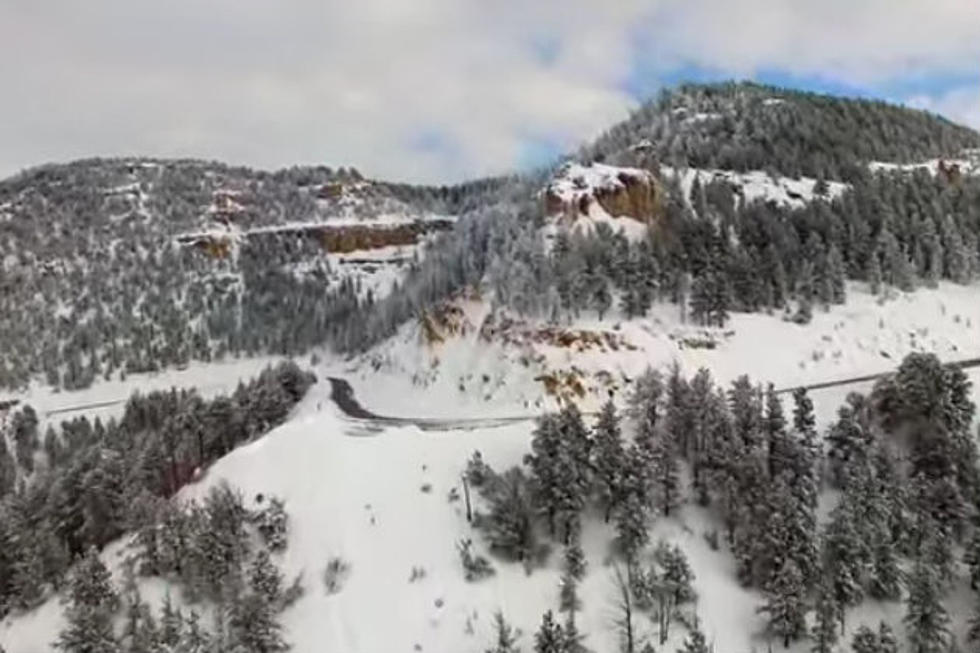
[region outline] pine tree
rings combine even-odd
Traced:
[[[207,653],[210,649],[211,639],[206,630],[202,628],[199,622],[200,618],[197,612],[191,611],[188,617],[180,640],[176,649],[182,653]]]
[[[697,599],[693,586],[695,575],[682,549],[676,545],[671,545],[661,542],[657,546],[654,556],[662,570],[661,579],[669,588],[672,594],[672,599],[674,606]]]
[[[897,653],[898,649],[898,645],[897,640],[890,626],[884,622],[880,622],[879,627],[879,631],[880,653]]]
[[[949,616],[941,600],[940,582],[936,572],[929,564],[919,559],[909,580],[909,595],[907,599],[907,612],[904,618],[911,653],[939,653],[944,651],[949,637]]]
[[[865,543],[860,537],[852,507],[845,502],[832,511],[830,520],[824,532],[823,553],[826,569],[825,573],[829,581],[842,619],[845,608],[859,604],[863,596],[863,588],[861,582],[869,556]]]
[[[269,604],[274,606],[280,603],[282,596],[283,583],[282,574],[271,560],[267,550],[260,549],[256,555],[249,570],[249,586],[252,591],[262,595]]]
[[[731,307],[731,300],[724,275],[713,269],[708,268],[693,280],[691,292],[691,316],[694,321],[705,326],[723,327],[728,320],[728,312]]]
[[[647,507],[636,493],[630,493],[616,515],[617,542],[627,561],[633,561],[649,540],[649,534],[646,522]]]
[[[591,484],[591,457],[592,441],[582,421],[581,415],[573,404],[568,404],[558,415],[546,415],[539,419],[532,441],[532,453],[524,458],[531,468],[535,480],[534,487],[538,505],[546,515],[551,533],[556,535],[559,522],[564,528],[564,537],[568,538],[585,504]]]
[[[607,523],[622,500],[623,488],[622,476],[625,463],[625,456],[618,416],[613,402],[609,400],[602,407],[594,429],[594,461],[595,477],[599,499],[604,508],[604,519]]]
[[[666,432],[661,432],[655,440],[651,453],[652,475],[656,490],[655,494],[658,507],[665,516],[669,517],[680,505],[680,484],[678,462],[673,440]]]
[[[898,563],[898,557],[895,544],[883,532],[878,538],[873,550],[873,559],[871,573],[869,580],[869,595],[878,600],[889,600],[894,601],[899,599],[901,595],[901,587],[902,573]]]
[[[786,439],[786,420],[784,415],[781,401],[775,391],[774,385],[770,383],[767,387],[765,398],[765,411],[764,422],[767,441],[767,457],[769,478],[774,478],[782,472],[787,462],[785,458],[789,454]]]
[[[127,565],[125,572],[125,621],[121,640],[125,647],[123,650],[127,653],[157,653],[162,644],[159,632],[148,605],[142,600],[133,571],[132,565]]]
[[[628,397],[628,415],[637,422],[638,431],[642,434],[652,435],[660,423],[664,393],[664,382],[660,372],[648,366],[643,373],[634,381],[632,389]]]
[[[577,591],[577,581],[566,572],[562,574],[560,581],[560,611],[573,613],[581,608],[581,606]]]
[[[27,531],[25,524],[17,520],[15,524],[15,533],[19,531],[24,541],[16,550],[11,570],[8,580],[14,604],[22,610],[30,610],[43,603],[45,592],[45,569],[42,544],[38,539],[39,533]]]
[[[228,631],[232,642],[246,650],[258,653],[277,653],[288,650],[289,646],[283,639],[281,626],[276,618],[276,609],[263,594],[255,592],[240,593],[236,590],[231,590],[228,594],[230,598],[227,608]]]
[[[696,619],[684,642],[683,646],[678,653],[710,653],[711,650],[708,645],[704,634],[699,623]]]
[[[839,408],[837,421],[833,424],[827,436],[828,446],[827,456],[829,460],[832,484],[838,488],[844,488],[850,478],[859,472],[852,468],[865,466],[870,456],[872,438],[862,421],[860,413],[864,400],[857,395],[850,395],[847,403]]]
[[[819,585],[814,609],[815,613],[815,621],[811,634],[813,644],[811,650],[815,653],[831,653],[838,639],[838,623],[840,616],[840,609],[835,599],[833,587],[825,580]]]
[[[184,617],[180,610],[173,605],[169,592],[165,596],[160,618],[160,640],[163,645],[173,648],[177,646],[182,638],[184,626]]]
[[[790,643],[804,634],[806,626],[805,617],[806,612],[805,593],[802,575],[794,562],[789,559],[777,572],[765,593],[766,601],[764,605],[759,607],[758,611],[769,615],[769,628],[782,639],[784,647],[788,647]]]
[[[534,524],[534,507],[527,480],[521,468],[514,467],[498,476],[495,475],[481,486],[481,492],[490,506],[489,514],[480,516],[476,523],[484,533],[492,549],[517,561],[529,561],[536,549],[536,538]]]
[[[974,599],[974,605],[973,612],[968,622],[968,629],[966,637],[967,641],[973,645],[973,651],[980,645],[980,595],[975,594]]]
[[[262,509],[256,516],[256,525],[259,532],[271,552],[284,551],[288,542],[288,516],[285,510],[285,503],[277,497],[271,497],[267,506]]]
[[[866,277],[868,281],[871,293],[876,296],[880,294],[882,289],[882,270],[878,254],[873,252],[869,257],[867,266]]]
[[[554,619],[553,611],[549,610],[543,616],[541,625],[534,638],[534,649],[535,653],[565,653],[565,639],[562,627]]]
[[[970,585],[971,589],[976,590],[980,589],[980,527],[975,527],[971,538],[965,549],[963,559],[969,570]]]
[[[542,507],[546,515],[550,531],[554,535],[556,531],[556,519],[563,500],[561,469],[559,462],[563,450],[561,427],[557,415],[550,414],[540,417],[532,436],[532,454],[525,457],[525,462],[530,467],[533,479],[536,502]]]
[[[563,653],[588,653],[583,643],[585,635],[579,632],[575,619],[575,610],[568,612],[563,628],[563,648],[561,649]]]
[[[66,611],[67,625],[53,646],[67,653],[118,653],[120,648],[114,634],[112,620],[118,605],[118,597],[112,585],[109,573],[99,558],[96,550],[92,547],[71,572],[68,590],[69,605]]]
[[[852,653],[881,653],[881,644],[878,633],[866,625],[862,625],[856,630],[852,639],[851,648]]]
[[[597,311],[599,320],[602,321],[605,315],[612,305],[612,298],[609,287],[609,283],[606,278],[602,277],[597,280],[594,288],[592,300],[594,308]]]
[[[835,245],[831,245],[827,258],[827,264],[831,293],[831,301],[835,304],[844,304],[846,300],[846,288],[845,283],[846,273],[844,261],[840,251]]]
[[[802,435],[815,431],[815,427],[816,421],[814,413],[814,407],[812,401],[809,397],[805,388],[799,388],[793,391],[794,406],[793,415],[793,427],[796,432]]]
[[[506,620],[501,612],[497,611],[494,615],[494,624],[496,636],[496,642],[493,648],[485,650],[485,653],[519,653],[516,643],[518,638],[518,635]]]
[[[581,546],[581,542],[580,531],[576,529],[573,533],[569,543],[565,546],[563,564],[564,568],[563,571],[576,581],[581,581],[585,574],[587,562]]]

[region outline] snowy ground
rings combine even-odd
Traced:
[[[691,189],[696,178],[703,185],[713,181],[724,181],[728,183],[749,202],[756,201],[772,201],[778,204],[794,207],[801,207],[814,200],[817,179],[806,177],[794,178],[771,175],[765,171],[757,170],[742,172],[714,169],[701,169],[697,168],[677,169],[662,165],[661,172],[666,177],[673,177],[678,180],[685,199],[690,201]],[[833,199],[848,189],[849,184],[833,181],[827,181],[826,199]]]
[[[476,583],[465,582],[454,544],[462,537],[472,537],[479,552],[486,551],[479,535],[467,524],[462,501],[448,499],[452,488],[461,493],[460,479],[467,457],[477,448],[497,470],[519,463],[528,446],[529,424],[482,430],[424,433],[413,427],[389,429],[367,438],[358,424],[339,415],[326,400],[328,385],[321,381],[299,407],[294,418],[259,441],[238,450],[216,463],[201,483],[184,489],[184,498],[199,497],[222,479],[240,488],[247,500],[259,493],[284,497],[291,520],[290,545],[278,561],[289,578],[302,571],[306,584],[306,595],[281,616],[295,653],[425,651],[443,653],[480,653],[492,642],[492,614],[499,609],[522,631],[521,650],[528,650],[543,611],[558,608],[560,549],[555,549],[545,566],[527,575],[520,564],[493,560],[497,575]],[[651,538],[677,543],[685,550],[695,571],[699,618],[717,653],[747,653],[767,647],[755,609],[762,597],[736,584],[732,559],[726,551],[712,551],[703,534],[718,527],[703,510],[687,504],[676,519],[656,521]],[[613,534],[597,514],[586,519],[583,541],[589,569],[579,591],[585,603],[576,623],[587,636],[586,644],[597,653],[619,651],[613,623],[616,616],[612,561],[609,549]],[[61,607],[53,599],[33,612],[0,625],[0,638],[9,653],[44,653],[62,625]],[[867,603],[848,615],[849,629],[884,618],[894,623],[899,634],[904,605]],[[325,564],[332,556],[343,556],[352,572],[338,594],[328,595],[320,581]],[[141,587],[145,599],[157,604],[167,591],[159,581],[149,581]],[[118,574],[122,545],[110,546],[103,556]],[[675,623],[668,644],[659,650],[678,649],[686,631]],[[646,614],[638,618],[640,633],[653,637],[654,625]],[[950,600],[963,601],[968,593],[961,582]],[[410,581],[413,566],[426,570],[422,580]],[[790,649],[798,653],[808,649],[805,641]]]
[[[258,375],[262,369],[279,361],[281,357],[263,356],[250,358],[229,358],[223,361],[206,363],[198,361],[191,362],[185,369],[172,368],[153,373],[131,374],[124,381],[115,376],[107,381],[98,376],[90,388],[74,391],[59,391],[37,380],[26,391],[2,394],[1,399],[15,399],[34,408],[41,422],[42,433],[46,422],[56,424],[83,414],[92,419],[97,416],[103,419],[121,414],[125,403],[132,393],[138,391],[145,393],[173,388],[196,388],[203,397],[232,393],[240,380],[246,381]]]
[[[863,284],[849,284],[847,305],[816,311],[811,324],[803,326],[784,320],[781,315],[734,314],[726,329],[702,329],[682,324],[676,305],[657,305],[648,317],[627,322],[607,317],[603,322],[587,315],[562,329],[595,333],[616,343],[616,347],[564,347],[534,341],[533,332],[547,325],[532,323],[509,327],[488,341],[479,335],[490,310],[482,303],[465,303],[466,332],[446,337],[442,343],[427,344],[417,323],[405,325],[395,337],[364,356],[342,364],[332,359],[322,373],[347,377],[363,406],[382,414],[420,417],[420,406],[431,417],[515,416],[557,406],[540,379],[545,374],[576,374],[588,392],[583,402],[592,409],[650,365],[666,370],[676,361],[688,375],[706,366],[717,381],[726,384],[745,373],[758,383],[773,382],[778,389],[892,371],[910,351],[935,352],[944,362],[980,357],[980,286],[941,285],[937,290],[921,289],[911,294],[897,293],[885,301],[868,294]],[[831,415],[849,390],[868,390],[868,383],[813,392],[815,401],[825,403]],[[970,375],[980,383],[980,373],[973,369]],[[715,348],[701,347],[710,340]]]
[[[198,497],[223,478],[241,489],[248,500],[259,492],[284,497],[291,520],[290,547],[279,560],[288,578],[302,570],[308,592],[282,618],[295,653],[482,652],[491,642],[493,613],[498,609],[523,632],[520,644],[527,651],[543,611],[558,608],[559,549],[544,567],[527,576],[520,565],[494,560],[496,576],[472,585],[464,580],[455,545],[460,538],[472,537],[479,553],[486,547],[466,521],[462,502],[448,499],[471,453],[478,448],[497,470],[519,463],[528,449],[531,424],[436,432],[401,426],[367,431],[362,424],[339,415],[329,400],[328,372],[347,377],[368,409],[409,416],[470,416],[533,414],[556,405],[535,378],[547,370],[579,368],[590,392],[583,403],[596,405],[612,387],[602,380],[605,371],[619,387],[649,364],[663,367],[676,360],[687,373],[706,365],[722,383],[744,373],[782,387],[891,370],[910,351],[933,351],[946,361],[980,356],[980,288],[943,284],[938,290],[922,290],[881,302],[852,284],[847,305],[816,313],[812,325],[798,326],[773,315],[735,315],[726,331],[706,331],[682,325],[674,307],[659,306],[648,318],[627,323],[582,319],[568,329],[612,332],[617,347],[581,351],[532,341],[503,342],[542,326],[531,324],[500,331],[489,343],[477,335],[489,310],[476,302],[464,306],[468,328],[436,345],[422,344],[418,325],[409,325],[370,355],[343,363],[331,358],[317,369],[320,379],[286,424],[215,463],[201,483],[184,489],[184,497]],[[730,554],[712,551],[702,535],[716,526],[704,511],[688,504],[676,519],[657,521],[652,536],[681,544],[695,569],[699,615],[716,653],[746,653],[767,648],[756,607],[762,599],[735,582]],[[196,384],[206,394],[232,390],[240,377],[255,375],[269,359],[227,362],[101,384],[79,393],[52,393],[36,388],[21,397],[40,412],[127,397],[132,390]],[[617,652],[609,529],[595,514],[587,519],[583,539],[589,571],[579,590],[585,603],[577,622],[595,653]],[[50,600],[39,609],[0,624],[0,641],[9,653],[46,653],[63,623],[58,600]],[[848,629],[887,618],[900,634],[904,605],[867,603],[848,615]],[[351,574],[339,594],[327,595],[320,578],[330,557],[341,556],[351,564]],[[826,424],[848,391],[868,389],[868,383],[813,393],[820,421]],[[143,585],[143,597],[158,603],[167,589],[158,580]],[[118,574],[122,542],[109,547],[103,556]],[[961,581],[950,596],[950,605],[964,604],[969,593]],[[685,633],[677,624],[664,651],[675,651]],[[716,339],[715,349],[684,347],[682,341]],[[413,566],[426,569],[423,580],[409,582]],[[643,615],[642,632],[651,633],[654,625]],[[810,645],[804,641],[790,650],[801,653]],[[980,386],[980,372],[973,370],[970,377]]]

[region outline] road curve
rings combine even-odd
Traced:
[[[386,416],[375,413],[363,407],[356,399],[353,389],[345,379],[337,377],[328,377],[331,387],[331,399],[347,417],[368,422],[375,425],[414,426],[427,431],[463,430],[497,427],[515,423],[537,420],[537,415],[512,416],[489,418],[415,418]]]

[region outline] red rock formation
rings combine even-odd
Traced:
[[[562,214],[566,218],[573,221],[579,217],[588,215],[594,201],[612,217],[629,217],[644,222],[653,222],[662,215],[662,192],[652,174],[642,169],[630,168],[618,168],[601,164],[594,164],[590,166],[573,165],[566,166],[544,191],[544,209],[548,215]]]

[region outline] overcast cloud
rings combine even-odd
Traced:
[[[0,0],[0,175],[43,162],[97,155],[136,154],[214,158],[269,168],[302,163],[356,166],[370,176],[413,181],[448,181],[509,170],[545,152],[572,147],[625,116],[636,103],[637,73],[642,70],[646,90],[690,67],[743,78],[769,71],[849,85],[980,125],[980,3],[975,0],[618,0],[601,4],[591,0],[353,0],[344,3],[309,0],[42,0]]]

